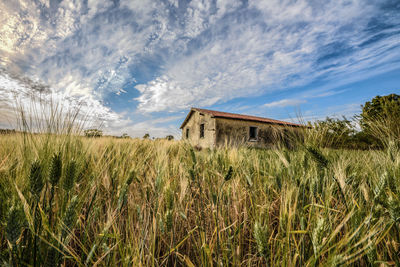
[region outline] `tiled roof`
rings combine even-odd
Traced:
[[[280,125],[285,126],[300,127],[304,127],[304,125],[283,121],[260,117],[247,115],[238,114],[223,112],[204,109],[196,108],[191,108],[190,112],[189,113],[182,124],[180,128],[183,128],[186,123],[189,119],[193,111],[198,111],[202,113],[206,113],[211,115],[215,117],[240,120],[251,121],[259,122],[264,123]]]

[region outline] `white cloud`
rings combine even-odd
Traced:
[[[358,46],[370,38],[370,33],[365,35],[363,31],[368,25],[369,21],[376,11],[376,6],[368,4],[363,1],[335,1],[312,5],[307,1],[276,1],[272,2],[252,1],[249,7],[254,9],[253,19],[236,17],[222,21],[217,25],[207,25],[210,32],[205,38],[205,45],[173,62],[166,65],[163,73],[152,81],[136,86],[142,94],[135,100],[139,101],[139,110],[146,112],[166,110],[180,110],[194,105],[206,106],[240,97],[246,97],[275,91],[285,87],[303,85],[320,76],[324,75],[334,83],[351,79],[355,80],[395,68],[395,64],[390,65],[390,58],[396,50],[400,52],[398,45],[399,36],[395,35],[382,41],[370,45],[344,56],[334,54],[339,48],[328,46],[344,44],[348,50]],[[331,66],[322,61],[325,56],[332,58],[327,61]],[[196,21],[203,21],[197,17]],[[198,8],[203,10],[204,6]],[[261,12],[261,16],[256,13]]]
[[[106,127],[111,124],[121,122],[120,115],[112,111],[92,96],[83,96],[77,97],[72,95],[68,95],[67,92],[53,92],[49,87],[45,86],[38,82],[25,77],[7,73],[0,69],[0,109],[2,116],[0,116],[0,125],[7,125],[12,128],[17,128],[22,126],[17,123],[20,118],[21,107],[28,117],[33,119],[31,127],[36,128],[40,127],[38,123],[45,125],[45,120],[49,120],[52,110],[58,110],[58,115],[62,118],[66,118],[72,113],[78,112],[77,123],[83,126],[89,123],[93,126],[105,125]]]
[[[303,121],[307,121],[314,122],[318,120],[324,120],[327,118],[326,117],[342,119],[344,115],[347,119],[351,119],[354,114],[359,113],[360,113],[361,109],[361,104],[357,103],[351,103],[349,104],[337,105],[331,106],[327,108],[321,108],[323,109],[305,111],[304,113],[300,114],[298,120]],[[283,120],[287,120],[289,119],[285,119]]]
[[[113,116],[119,115],[102,104],[112,92],[122,97],[126,83],[141,81],[136,87],[140,94],[136,99],[139,112],[181,111],[192,106],[208,106],[240,97],[252,97],[292,86],[303,85],[322,76],[332,85],[318,90],[320,96],[329,96],[334,84],[344,84],[396,68],[400,53],[398,27],[389,27],[371,32],[371,18],[383,19],[389,12],[393,17],[387,19],[390,25],[400,25],[399,17],[393,16],[394,11],[380,11],[378,1],[349,0],[327,1],[322,2],[301,0],[249,1],[248,5],[235,0],[173,1],[133,0],[121,0],[119,6],[110,0],[89,1],[63,0],[59,4],[49,1],[43,1],[37,5],[35,1],[18,0],[0,2],[0,65],[11,72],[22,73],[48,84],[56,93],[77,99],[84,98],[95,102],[95,108]],[[384,34],[385,38],[368,43],[375,33]],[[12,85],[3,86],[2,97],[10,93]],[[131,125],[139,123],[125,119],[124,123]],[[142,128],[155,124],[148,121]],[[279,105],[291,105],[289,100]],[[160,134],[167,131],[156,128]]]
[[[272,102],[264,104],[263,106],[269,108],[278,107],[295,106],[308,102],[306,100],[302,99],[283,99],[281,100]]]

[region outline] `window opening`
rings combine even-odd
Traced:
[[[200,138],[204,138],[204,124],[200,124]]]
[[[250,126],[249,131],[249,139],[252,140],[257,140],[257,133],[258,135],[257,127],[254,127]]]

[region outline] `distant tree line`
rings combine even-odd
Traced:
[[[103,131],[93,128],[95,129],[88,129],[84,131],[84,135],[87,137],[94,138],[103,136]],[[116,138],[127,139],[132,138],[126,133],[124,133],[120,136],[107,135],[104,137],[111,137]],[[174,140],[174,136],[172,135],[168,135],[164,138],[156,138],[159,139]],[[151,134],[147,133],[143,136],[143,139],[150,139],[150,135]],[[0,134],[2,133],[0,128]],[[153,138],[154,140],[154,137]]]
[[[84,131],[84,135],[87,137],[99,137],[103,136],[103,132],[101,130],[95,129],[88,129]]]
[[[15,134],[16,132],[16,130],[14,129],[0,129],[0,134]]]

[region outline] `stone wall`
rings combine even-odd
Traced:
[[[209,147],[211,148],[215,146],[215,118],[212,118],[210,114],[205,113],[201,113],[197,111],[193,111],[193,113],[182,130],[182,139],[190,142],[194,146],[199,146],[203,148]],[[200,139],[200,125],[204,123],[204,137]],[[189,138],[186,138],[186,130],[189,129]]]
[[[298,129],[291,127],[286,127],[258,122],[221,118],[216,118],[216,146],[222,146],[226,145],[231,146],[238,146],[243,145],[255,147],[273,147],[279,144],[282,144],[290,148],[292,147],[293,141],[291,140],[293,136],[293,132],[296,132]],[[257,127],[258,135],[256,140],[250,140],[250,127]]]

